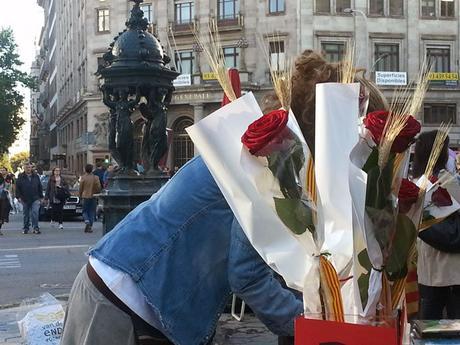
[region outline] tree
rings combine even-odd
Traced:
[[[14,143],[25,120],[21,117],[21,113],[24,103],[24,96],[17,90],[20,85],[31,88],[34,88],[36,84],[35,79],[18,69],[22,64],[16,51],[17,48],[11,28],[2,28],[0,31],[0,155],[6,153],[11,145]]]
[[[9,158],[7,154],[2,154],[4,155],[0,155],[0,168],[3,167],[5,167],[10,173],[12,170]]]
[[[16,172],[18,168],[22,166],[24,162],[25,163],[28,162],[29,158],[29,152],[27,152],[23,151],[25,152],[20,152],[12,156],[10,159],[11,166],[13,170],[12,171]]]

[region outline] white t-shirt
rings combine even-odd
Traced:
[[[113,268],[107,265],[94,257],[90,256],[89,261],[94,270],[112,292],[135,313],[145,321],[157,329],[162,331],[161,325],[140,289],[138,288],[136,284],[129,275]]]

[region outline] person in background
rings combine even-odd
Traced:
[[[460,264],[460,214],[456,212],[441,222],[419,233],[419,239],[417,245],[418,252],[417,269],[420,297],[420,311],[419,318],[427,320],[438,320],[444,318],[444,310],[448,319],[460,319],[460,272],[458,268]],[[420,178],[424,173],[437,132],[431,131],[420,134],[415,145],[413,168],[413,178]],[[433,175],[437,176],[441,170],[445,169],[449,158],[448,147],[449,138],[447,138],[440,156],[434,167]]]
[[[8,222],[9,220],[9,215],[11,207],[10,200],[9,195],[8,197],[8,192],[5,187],[5,181],[4,177],[0,173],[0,235],[3,235],[1,229],[4,223]]]
[[[114,170],[115,169],[113,164],[109,164],[106,171],[105,172],[103,178],[103,183],[102,185],[105,190],[108,186],[108,179],[113,176]]]
[[[103,180],[105,172],[105,170],[100,162],[96,164],[96,168],[93,172],[93,174],[99,178],[100,184],[102,187],[103,185]]]
[[[136,169],[140,174],[144,174],[145,170],[145,169],[141,161],[137,161],[139,162],[136,162]]]
[[[63,208],[67,199],[70,195],[69,189],[68,185],[62,176],[60,168],[56,167],[52,171],[51,177],[49,179],[45,196],[45,201],[48,201],[51,207],[51,223],[55,222],[59,224],[59,229],[63,231]]]
[[[32,166],[29,162],[24,165],[24,172],[19,175],[16,185],[16,198],[22,203],[24,216],[23,233],[28,234],[30,226],[32,222],[33,233],[40,234],[39,223],[39,215],[40,205],[43,199],[43,191],[39,176],[32,171]]]
[[[83,216],[85,224],[84,233],[91,233],[94,220],[96,216],[97,200],[93,195],[100,193],[102,189],[99,177],[92,173],[93,169],[93,165],[87,164],[85,167],[85,175],[82,176],[80,180],[79,193],[80,199],[82,199],[83,209]]]
[[[15,191],[15,178],[14,174],[8,172],[8,171],[5,167],[1,167],[0,170],[0,175],[4,178],[5,182],[5,189],[8,193],[8,197],[11,205],[11,213],[14,214],[17,212],[14,201]]]

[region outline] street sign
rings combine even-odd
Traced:
[[[181,74],[173,81],[173,85],[176,87],[186,86],[190,86],[192,83],[190,74]]]
[[[217,76],[216,73],[212,72],[207,72],[202,74],[202,79],[205,80],[217,80]]]
[[[379,71],[375,72],[375,80],[377,85],[390,86],[403,86],[407,85],[407,73],[405,72],[394,72]]]

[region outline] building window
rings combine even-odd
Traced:
[[[450,122],[454,124],[456,123],[456,117],[457,109],[456,104],[424,104],[424,123],[427,124],[439,125],[443,122],[446,123]]]
[[[218,19],[221,20],[228,20],[237,19],[237,17],[239,10],[239,5],[238,0],[218,0]]]
[[[344,10],[348,8],[351,8],[351,0],[336,0],[336,4],[335,9],[336,7],[336,12],[337,14],[344,13]]]
[[[338,62],[342,61],[345,54],[346,49],[346,45],[345,42],[321,42],[321,47],[323,54],[328,61],[331,62]]]
[[[225,47],[227,48],[223,48],[223,52],[224,56],[225,64],[227,68],[238,68],[239,63],[239,49],[235,47]]]
[[[379,43],[375,45],[374,58],[374,69],[372,70],[379,71],[384,71],[395,72],[399,71],[399,44],[393,44]]]
[[[435,9],[435,0],[421,0],[421,6],[422,16],[425,17],[434,17],[436,16]]]
[[[384,0],[370,0],[369,3],[369,14],[372,15],[383,16],[384,14]]]
[[[316,13],[331,13],[331,11],[330,0],[316,0]]]
[[[272,14],[284,13],[285,11],[285,0],[269,0],[269,13]]]
[[[110,30],[110,13],[109,9],[99,9],[97,10],[98,24],[98,32],[106,32]]]
[[[175,20],[176,24],[191,24],[193,20],[194,16],[194,2],[188,1],[176,1],[175,4]]]
[[[455,8],[455,4],[454,0],[441,0],[440,3],[441,8],[440,9],[440,15],[441,17],[454,18],[455,16],[454,10]]]
[[[185,164],[188,161],[193,158],[194,154],[194,147],[193,143],[185,130],[189,126],[193,125],[193,121],[188,117],[184,117],[177,120],[173,127],[174,138],[173,141],[173,153],[174,169],[179,168]]]
[[[403,0],[389,0],[389,15],[392,16],[403,16],[404,12],[403,11]]]
[[[269,48],[270,64],[272,69],[276,71],[281,71],[285,69],[285,48],[284,41],[278,41],[274,42],[269,42]]]
[[[178,51],[180,52],[176,52],[176,66],[178,70],[181,74],[186,74],[190,75],[193,74],[193,59],[194,61],[193,52],[191,51]]]
[[[428,63],[431,65],[431,72],[451,72],[450,65],[450,47],[443,46],[433,47],[435,46],[426,48],[426,54]]]
[[[446,18],[455,18],[455,0],[421,0],[421,13],[422,17],[431,18],[439,17]]]
[[[140,4],[140,8],[143,12],[144,14],[144,18],[146,18],[150,24],[152,21],[152,5],[150,4]]]

